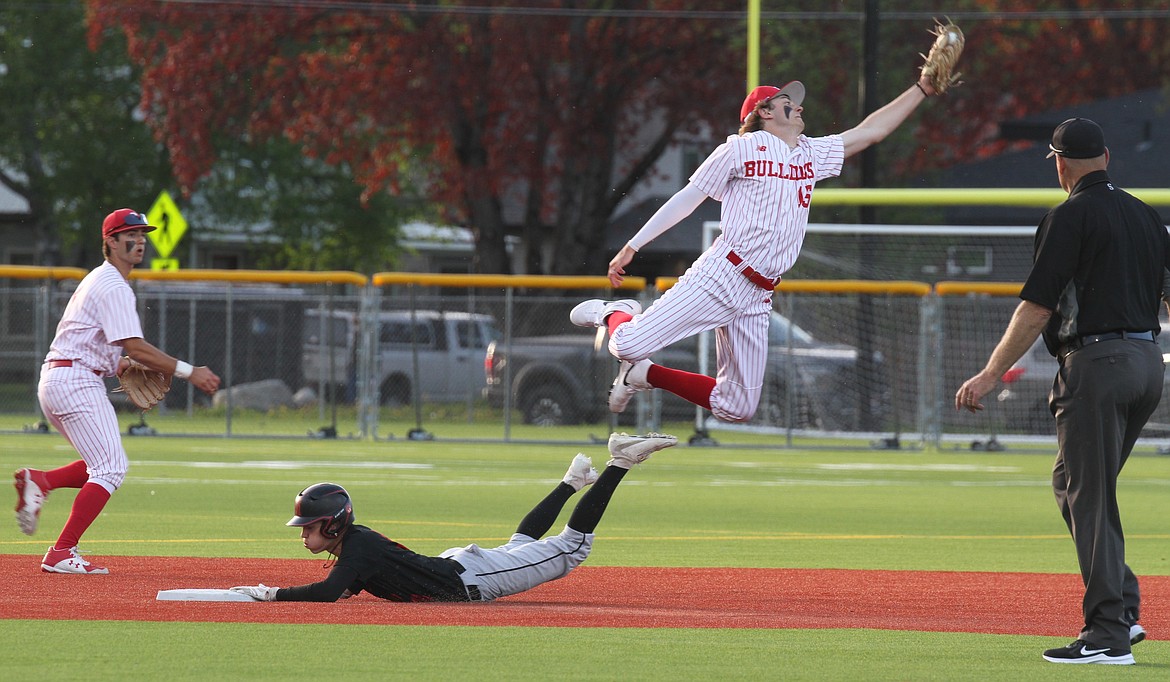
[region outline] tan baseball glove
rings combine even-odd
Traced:
[[[119,378],[120,386],[115,392],[124,392],[133,404],[144,411],[151,409],[163,399],[171,387],[171,376],[162,372],[153,370],[127,356],[130,365]]]
[[[931,34],[937,36],[927,55],[923,56],[925,62],[921,70],[930,79],[932,87],[937,94],[943,94],[951,86],[961,84],[959,72],[954,71],[965,44],[965,38],[960,28],[948,20],[945,25],[937,23]]]

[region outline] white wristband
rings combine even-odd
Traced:
[[[193,370],[193,366],[186,362],[178,360],[173,374],[177,377],[183,379],[187,379],[190,377]]]

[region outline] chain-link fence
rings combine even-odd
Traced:
[[[939,347],[938,362],[940,383],[950,389],[943,402],[938,430],[942,438],[956,439],[972,433],[982,436],[982,446],[994,449],[1006,440],[1034,438],[1055,439],[1055,422],[1048,406],[1048,396],[1059,366],[1040,338],[1014,367],[1004,375],[1002,384],[983,401],[987,410],[975,416],[966,411],[958,412],[948,402],[959,385],[983,367],[1019,304],[1019,284],[980,284],[945,282],[936,285],[940,321],[937,326],[944,334]],[[1143,440],[1164,449],[1170,432],[1170,391],[1165,391],[1163,400],[1143,431]],[[1163,333],[1156,338],[1164,353],[1170,353],[1170,334]],[[1160,327],[1165,331],[1170,325],[1163,307]]]
[[[606,397],[617,368],[601,334],[572,326],[568,311],[584,298],[631,296],[648,306],[673,280],[650,287],[633,277],[616,293],[602,277],[533,277],[385,274],[191,271],[184,273],[137,273],[133,280],[146,339],[183,360],[212,367],[224,382],[213,399],[180,380],[157,410],[141,416],[119,393],[110,394],[128,433],[170,435],[286,436],[526,441],[574,441],[615,430],[668,430],[700,440],[719,430],[752,431],[781,446],[827,438],[883,447],[937,445],[950,441],[993,449],[1013,440],[1051,442],[1054,428],[1045,403],[1057,365],[1040,344],[1024,357],[978,415],[953,410],[953,391],[985,363],[1017,305],[1019,284],[999,284],[785,280],[774,294],[764,391],[752,422],[732,428],[664,390],[641,393],[623,416],[609,414]],[[0,267],[0,431],[46,431],[36,398],[36,382],[57,322],[83,270]],[[701,336],[681,341],[655,355],[656,362],[690,371],[715,373],[714,342]],[[1170,435],[1170,407],[1161,406],[1146,431],[1148,445]]]

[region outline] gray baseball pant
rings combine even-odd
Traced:
[[[1159,346],[1148,341],[1119,339],[1091,344],[1073,352],[1062,361],[1050,398],[1050,406],[1056,419],[1058,448],[1052,479],[1056,501],[1073,538],[1085,589],[1083,603],[1084,625],[1079,638],[1097,646],[1129,650],[1129,624],[1125,616],[1126,609],[1139,609],[1138,581],[1125,562],[1124,538],[1117,500],[1117,479],[1144,425],[1158,405],[1163,387],[1164,367]]]

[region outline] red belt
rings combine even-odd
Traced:
[[[50,360],[48,363],[49,368],[72,367],[75,363],[71,360]],[[95,375],[100,376],[102,375],[100,371],[96,370],[91,370]]]
[[[762,275],[749,266],[740,271],[749,281],[761,288],[770,291],[774,290],[781,280],[780,278],[772,279],[767,278]],[[726,256],[727,260],[731,262],[734,266],[738,266],[743,263],[743,259],[733,251],[729,251]]]

